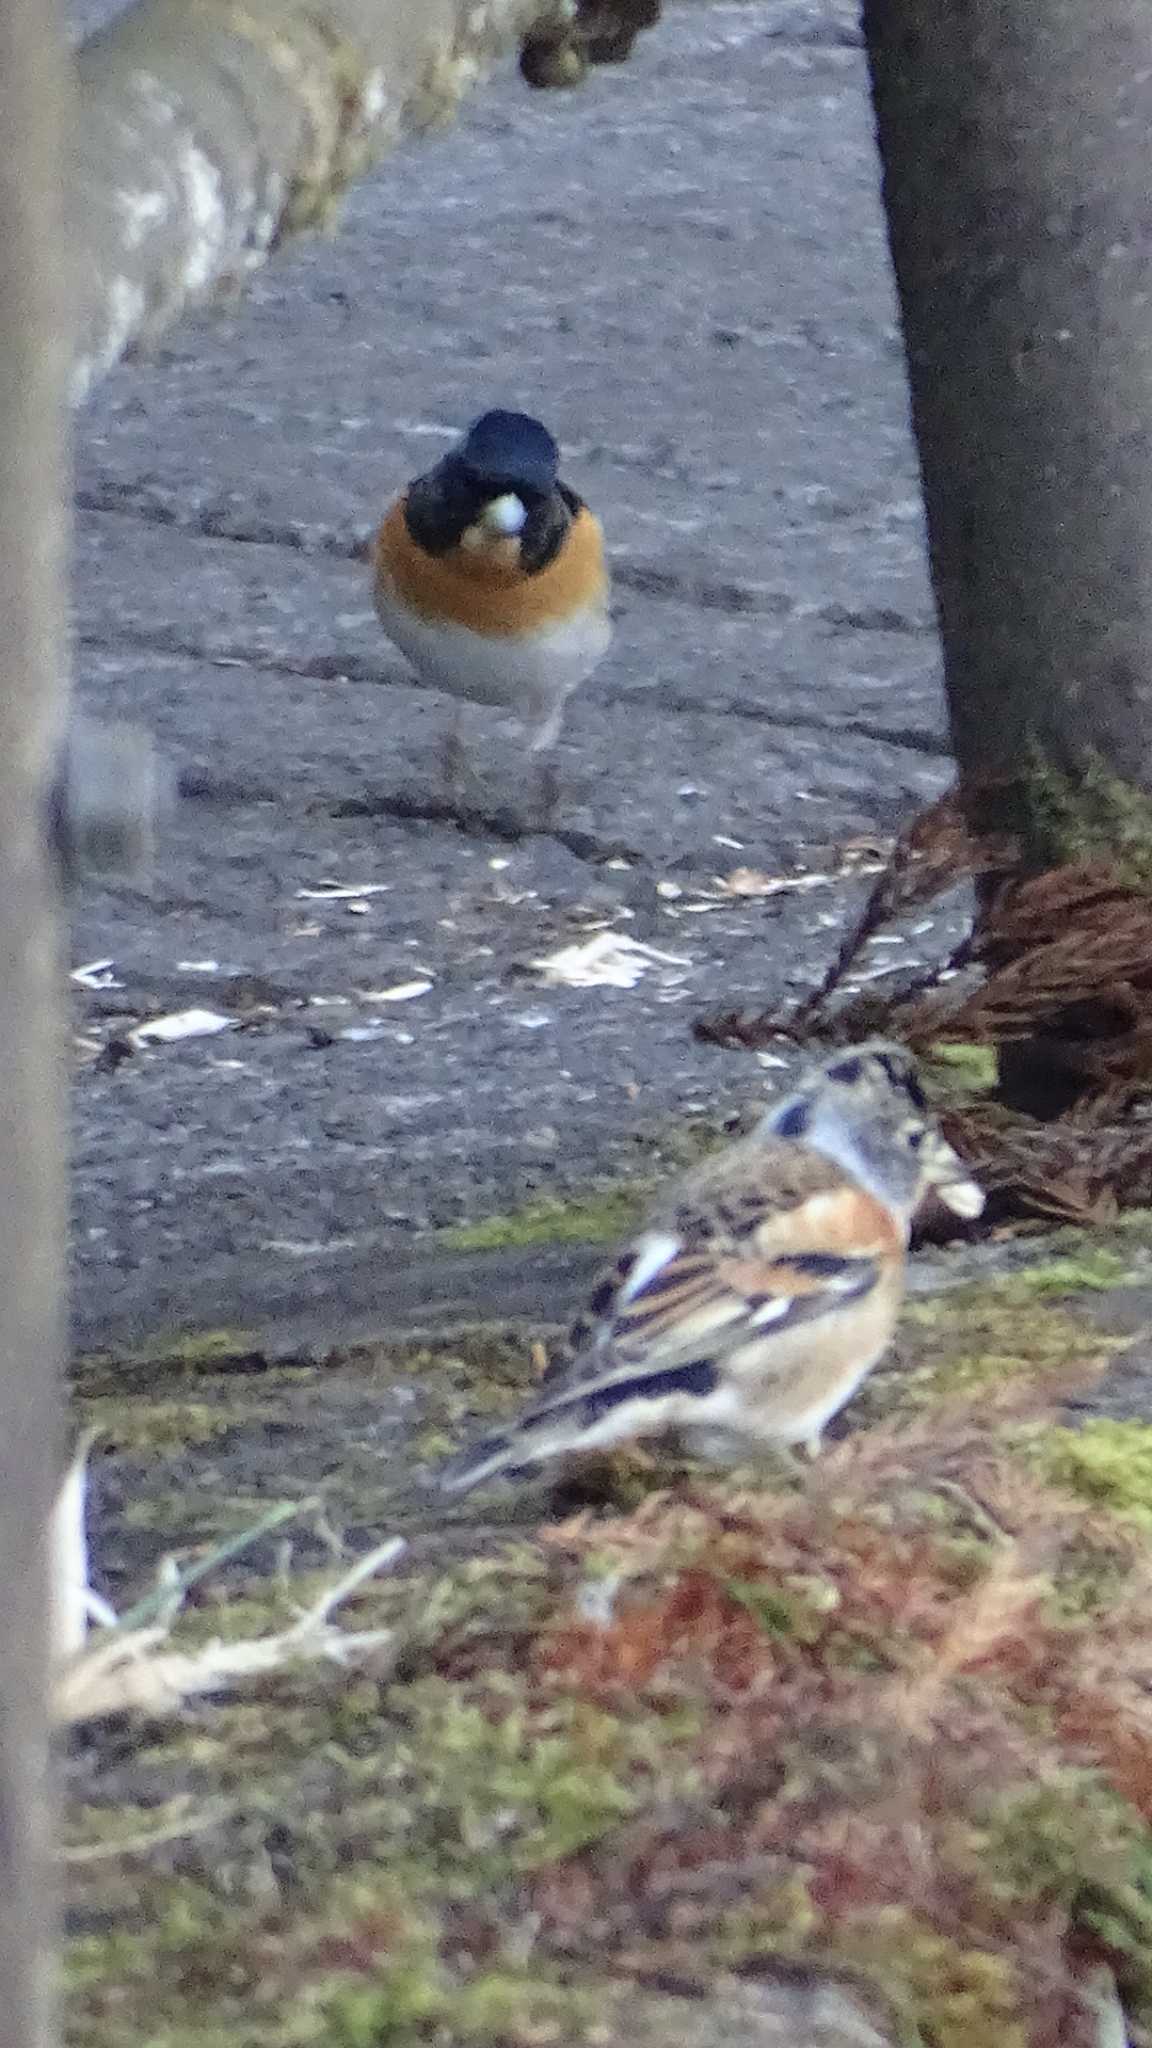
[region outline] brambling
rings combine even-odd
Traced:
[[[504,1430],[486,1437],[442,1468],[440,1485],[461,1493],[501,1473],[514,1477],[545,1461],[671,1430],[701,1456],[732,1460],[762,1447],[804,1444],[814,1456],[825,1428],[890,1345],[902,1299],[911,1218],[929,1188],[962,1218],[980,1214],[984,1196],[931,1121],[911,1056],[898,1046],[878,1041],[836,1052],[804,1075],[794,1093],[765,1113],[753,1131],[672,1187],[601,1280],[527,1409]]]
[[[612,638],[601,525],[573,490],[559,479],[559,447],[542,423],[525,414],[498,410],[485,413],[433,470],[415,478],[392,506],[379,529],[374,546],[374,600],[382,626],[423,680],[458,697],[514,712],[524,721],[533,755],[551,748],[559,735],[566,698],[602,658]]]

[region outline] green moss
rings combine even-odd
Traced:
[[[1105,1291],[1130,1279],[1132,1275],[1132,1261],[1105,1247],[1086,1243],[1076,1251],[1041,1263],[1001,1283],[1001,1295],[1004,1300],[1027,1300],[1037,1295],[1066,1295],[1081,1291]]]
[[[989,1898],[1000,1896],[1009,1906],[1022,1903],[1059,1913],[1106,1944],[1127,1995],[1144,2010],[1152,1999],[1152,1830],[1095,1773],[1069,1766],[1053,1781],[1013,1794],[993,1813],[979,1848]]]
[[[74,1883],[87,1879],[111,1931],[70,1944],[71,2048],[107,2048],[128,2037],[206,2048],[231,2021],[248,2048],[285,2048],[299,2041],[399,2044],[426,2039],[429,2029],[448,2042],[579,2040],[598,2009],[598,1994],[572,1992],[552,1983],[546,1967],[520,1968],[515,1959],[524,1878],[588,1847],[635,1811],[647,1782],[661,1767],[661,1733],[566,1697],[529,1715],[517,1677],[492,1670],[484,1674],[482,1702],[440,1677],[395,1684],[386,1694],[370,1679],[283,1677],[268,1699],[244,1699],[136,1754],[136,1770],[185,1776],[195,1848],[195,1814],[208,1795],[227,1812],[188,1876],[153,1860],[116,1859],[72,1873]],[[450,1960],[459,1914],[491,1915],[509,1952],[459,1976]],[[130,1844],[144,1808],[109,1813],[90,1807],[73,1814],[72,1842]],[[269,1910],[251,1880],[267,1867],[266,1837],[292,1872],[289,1917]]]
[[[401,1753],[420,1786],[418,1809],[413,1811],[411,1847],[424,1840],[471,1894],[571,1854],[596,1840],[637,1806],[638,1789],[627,1781],[645,1746],[632,1726],[577,1699],[559,1699],[548,1713],[529,1720],[517,1699],[515,1680],[507,1683],[508,1705],[503,1713],[462,1700],[451,1685],[430,1678],[406,1690],[402,1713],[409,1735]]]
[[[396,1366],[397,1374],[418,1380],[422,1388],[424,1420],[413,1441],[413,1452],[422,1460],[434,1465],[459,1446],[461,1434],[475,1428],[477,1422],[502,1419],[522,1406],[538,1370],[527,1334],[492,1330],[471,1332],[441,1352],[408,1352]]]
[[[677,1119],[638,1138],[645,1169],[630,1177],[594,1184],[580,1192],[535,1198],[512,1210],[436,1231],[436,1248],[456,1252],[503,1250],[546,1244],[613,1244],[633,1231],[649,1205],[661,1192],[671,1175],[690,1170],[731,1139],[731,1129],[705,1117]]]
[[[237,1426],[241,1418],[228,1407],[177,1400],[105,1400],[79,1403],[79,1412],[97,1431],[101,1452],[166,1453],[213,1442]]]
[[[995,1047],[965,1042],[940,1041],[933,1044],[924,1063],[926,1073],[934,1095],[952,1101],[992,1092],[998,1084],[998,1056]]]
[[[832,1582],[813,1575],[790,1574],[787,1579],[776,1584],[763,1580],[749,1581],[726,1577],[721,1581],[726,1591],[755,1618],[765,1634],[800,1643],[814,1643],[826,1634],[828,1617],[839,1605],[839,1591]]]
[[[73,1383],[83,1392],[95,1396],[106,1392],[113,1395],[137,1388],[148,1390],[162,1377],[209,1375],[219,1372],[259,1369],[265,1362],[266,1350],[252,1331],[219,1327],[189,1332],[157,1332],[142,1346],[77,1354],[71,1368]]]
[[[439,2038],[462,2043],[544,2043],[589,2028],[597,2012],[596,2001],[525,1973],[485,1972],[464,1985],[453,1985],[443,1969],[430,1970],[404,1960],[382,1967],[376,1981],[337,1992],[324,2010],[325,2038],[336,2048],[401,2048],[401,2044],[426,2042],[433,2028]]]
[[[907,1407],[919,1409],[948,1398],[967,1397],[1030,1375],[1040,1377],[1066,1368],[1091,1367],[1124,1340],[1107,1338],[1080,1322],[1073,1311],[1044,1300],[1045,1293],[1067,1293],[1069,1265],[1062,1264],[990,1283],[967,1284],[931,1297],[912,1299],[905,1309],[900,1365],[877,1376],[876,1390],[866,1389],[864,1412]],[[1100,1279],[1087,1284],[1109,1284]]]
[[[172,1339],[163,1352],[164,1361],[172,1365],[201,1369],[248,1355],[252,1347],[250,1334],[236,1330],[219,1328],[188,1332]],[[154,1350],[151,1354],[151,1363],[157,1363]]]
[[[455,1335],[450,1343],[439,1349],[409,1349],[394,1356],[394,1372],[422,1383],[438,1382],[440,1386],[482,1397],[487,1391],[498,1402],[503,1395],[522,1394],[533,1373],[531,1346],[524,1332],[493,1327]]]
[[[1152,1246],[1152,1208],[1133,1208],[1126,1210],[1109,1224],[1107,1233],[1110,1238],[1121,1244],[1134,1238],[1146,1248]],[[1101,1233],[1097,1231],[1092,1234],[1098,1237]]]
[[[840,1968],[856,1969],[891,2004],[900,2042],[916,2048],[1027,2048],[1031,2035],[1021,2011],[1021,1995],[1014,1966],[1003,1957],[944,1936],[906,1907],[893,1905],[858,1912],[837,1928],[833,1955]]]
[[[1046,1477],[1055,1483],[1066,1486],[1082,1498],[1132,1516],[1152,1529],[1152,1425],[1101,1418],[1089,1421],[1076,1430],[1054,1427],[1038,1438],[1038,1457]]]
[[[561,2039],[581,2039],[593,2034],[605,2003],[602,1995],[553,1982],[536,1970],[486,1969],[462,1984],[453,1980],[431,1944],[381,1962],[370,1981],[337,1989],[322,2005],[324,2040],[334,2048],[402,2048],[426,2042],[431,2034],[444,2041],[532,2048]]]
[[[458,1252],[509,1249],[545,1244],[613,1242],[633,1229],[652,1191],[652,1183],[605,1186],[602,1190],[566,1199],[545,1197],[502,1214],[495,1214],[436,1232],[439,1248]]]
[[[1147,1218],[1142,1232],[1110,1233],[1111,1244],[1081,1231],[1060,1232],[1052,1241],[1055,1254],[1004,1277],[966,1283],[907,1301],[902,1321],[901,1364],[878,1375],[880,1398],[871,1402],[872,1409],[924,1405],[942,1398],[965,1396],[1031,1375],[1041,1378],[1058,1371],[1092,1370],[1129,1341],[1125,1333],[1103,1333],[1078,1313],[1076,1295],[1101,1292],[1129,1283],[1143,1268],[1132,1237],[1147,1237]],[[868,1413],[869,1393],[864,1391],[864,1412]]]
[[[1152,802],[1146,792],[1112,773],[1097,750],[1086,749],[1073,774],[1058,765],[1036,740],[1025,751],[1025,770],[1016,786],[1028,862],[1037,869],[1062,864],[1100,864],[1110,869],[1116,880],[1139,890],[1152,889]]]

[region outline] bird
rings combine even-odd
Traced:
[[[815,1456],[824,1428],[889,1348],[903,1295],[912,1215],[929,1189],[961,1218],[978,1216],[984,1196],[931,1119],[913,1058],[900,1046],[879,1039],[840,1050],[804,1072],[793,1091],[762,1114],[753,1129],[671,1186],[599,1281],[519,1418],[475,1443],[439,1468],[440,1489],[460,1494],[499,1475],[519,1479],[539,1464],[670,1432],[695,1454],[728,1463],[802,1444]]]
[[[493,409],[478,417],[444,459],[409,483],[379,525],[372,553],[376,612],[386,634],[408,659],[421,680],[460,698],[516,713],[523,723],[529,755],[540,756],[556,745],[568,696],[599,662],[610,645],[609,584],[601,523],[559,474],[560,451],[552,435],[538,419],[520,412]],[[449,745],[449,760],[459,766],[459,732],[456,728]]]

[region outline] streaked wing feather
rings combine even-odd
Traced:
[[[872,1255],[799,1255],[772,1260],[708,1256],[699,1252],[674,1258],[633,1299],[600,1324],[591,1345],[568,1360],[557,1360],[540,1384],[537,1397],[523,1419],[528,1422],[617,1387],[622,1396],[641,1393],[643,1379],[662,1380],[697,1365],[717,1362],[754,1337],[768,1338],[836,1314],[871,1291],[880,1277],[881,1261]],[[770,1372],[770,1351],[762,1363]]]

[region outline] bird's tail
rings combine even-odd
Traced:
[[[506,1430],[489,1434],[446,1463],[438,1476],[442,1490],[462,1493],[496,1476],[519,1478],[536,1465],[582,1450],[605,1450],[622,1441],[642,1437],[680,1422],[727,1418],[724,1392],[716,1366],[708,1357],[694,1357],[670,1365],[640,1367],[578,1387],[528,1411]],[[717,1398],[725,1412],[716,1416]]]

